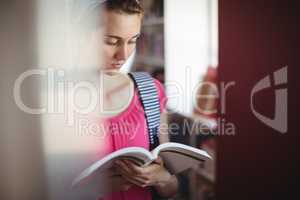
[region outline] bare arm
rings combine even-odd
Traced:
[[[172,175],[165,169],[167,175],[166,176],[166,181],[161,182],[156,185],[155,188],[161,197],[171,197],[175,195],[177,193],[178,189],[178,181],[176,176],[174,175]],[[160,130],[160,134],[159,136],[160,144],[167,142],[169,142],[168,125],[168,120],[167,113],[165,112],[161,114]]]
[[[159,195],[163,197],[172,197],[176,195],[178,191],[179,187],[178,189],[179,186],[177,178],[175,175],[170,175],[169,173],[169,178],[165,179],[165,181],[159,182],[156,186],[155,184],[155,188]],[[168,173],[170,172],[165,172]]]

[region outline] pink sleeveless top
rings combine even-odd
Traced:
[[[135,89],[133,98],[130,104],[126,110],[122,112],[118,115],[113,117],[107,118],[104,123],[107,131],[105,141],[106,145],[102,151],[104,156],[114,151],[127,147],[134,147],[132,146],[142,147],[149,150],[149,140],[147,126],[143,108],[141,103],[139,97],[137,89]],[[136,186],[132,186],[128,191],[120,192],[116,192],[106,197],[98,200],[152,200],[151,195],[150,188],[143,188]],[[157,88],[159,98],[160,106],[160,111],[162,112],[165,110],[167,99],[162,85],[159,81],[155,79],[155,84]]]

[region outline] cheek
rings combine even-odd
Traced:
[[[128,48],[128,56],[129,58],[131,54],[132,56],[132,54],[136,48],[136,45],[130,45]]]
[[[104,61],[104,62],[108,62],[113,59],[115,53],[115,49],[111,46],[107,45],[105,45],[104,44],[102,53],[102,57]]]

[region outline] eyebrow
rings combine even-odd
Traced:
[[[119,36],[111,35],[110,35],[104,35],[107,37],[114,38],[120,40],[124,39],[120,37]],[[138,38],[141,34],[140,33],[136,35],[131,38],[132,39]]]

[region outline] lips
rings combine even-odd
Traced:
[[[124,63],[113,63],[110,65],[114,68],[121,68]]]

